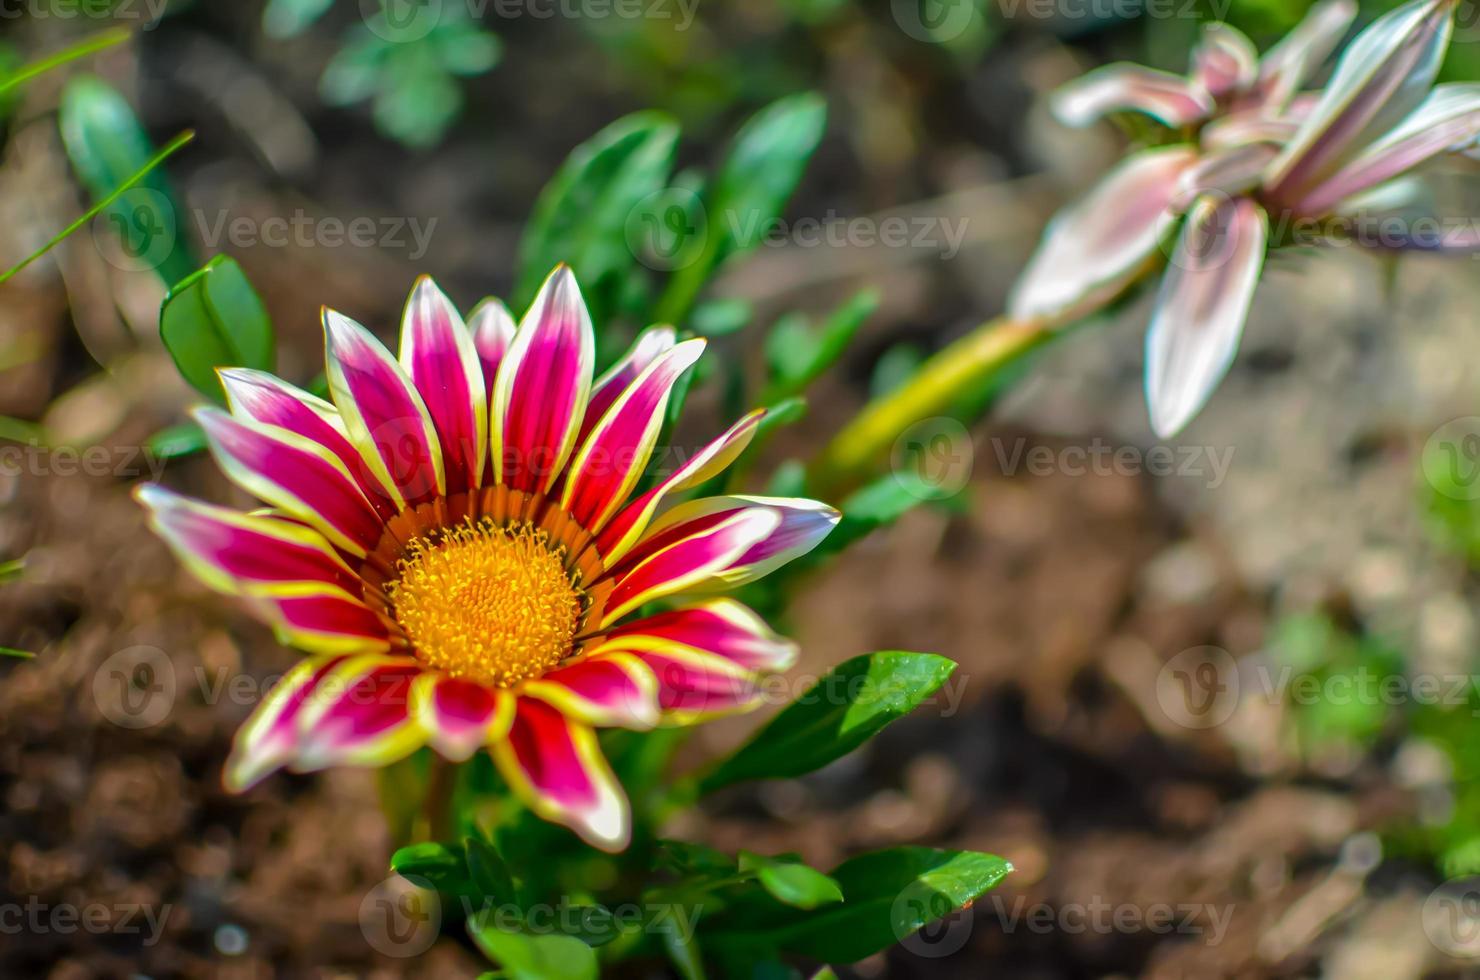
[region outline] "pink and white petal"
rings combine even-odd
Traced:
[[[644,330],[636,339],[626,354],[594,382],[578,442],[583,444],[590,432],[620,395],[659,357],[674,347],[677,342],[674,328],[667,325],[657,325]]]
[[[1300,22],[1278,42],[1267,51],[1261,60],[1257,89],[1261,103],[1276,109],[1285,106],[1336,48],[1358,12],[1355,0],[1325,0],[1311,8]]]
[[[643,651],[637,654],[653,672],[659,687],[658,697],[664,720],[667,724],[691,724],[717,716],[750,710],[760,704],[765,693],[759,676],[724,658],[681,647],[664,650]]]
[[[1249,88],[1256,81],[1259,71],[1258,51],[1247,36],[1237,29],[1223,22],[1211,22],[1204,25],[1202,35],[1193,53],[1191,79],[1217,101]]]
[[[516,324],[506,305],[497,298],[489,297],[479,302],[470,314],[467,323],[480,364],[485,386],[485,399],[491,399],[499,365],[512,343],[516,328]]]
[[[279,595],[263,591],[248,591],[243,599],[254,615],[271,625],[279,643],[314,654],[367,654],[388,652],[390,645],[389,633],[383,620],[359,599],[331,587],[326,587],[317,594]]]
[[[501,774],[518,796],[541,818],[567,825],[592,845],[614,853],[625,848],[630,838],[630,812],[625,794],[602,754],[593,729],[566,717],[557,709],[535,698],[518,698],[514,720],[507,737],[493,743],[492,754]]]
[[[245,368],[231,368],[218,371],[232,415],[239,419],[280,427],[318,443],[337,457],[357,480],[367,499],[384,519],[392,518],[397,512],[390,499],[390,488],[379,483],[363,464],[358,450],[348,439],[340,415],[333,405],[266,372]]]
[[[210,587],[225,594],[238,595],[251,588],[266,588],[283,592],[305,584],[318,587],[331,586],[347,591],[358,589],[359,579],[321,533],[303,525],[269,517],[255,516],[181,496],[154,483],[137,486],[133,495],[149,512],[149,523],[188,569]]]
[[[419,277],[403,314],[399,356],[401,366],[424,402],[440,441],[447,488],[450,494],[479,487],[487,456],[487,391],[473,337],[452,303],[428,276]]]
[[[240,420],[212,407],[202,407],[193,414],[204,431],[215,460],[229,478],[247,492],[321,532],[333,544],[352,555],[362,557],[377,543],[382,531],[382,521],[345,465],[331,452],[315,442],[281,428]]]
[[[1369,25],[1345,50],[1330,81],[1310,115],[1270,169],[1266,179],[1266,198],[1288,208],[1399,122],[1421,104],[1434,82],[1452,31],[1453,0],[1412,0]]]
[[[1280,144],[1294,136],[1300,125],[1299,120],[1283,116],[1278,117],[1270,115],[1260,108],[1235,111],[1210,122],[1201,131],[1200,140],[1205,150],[1216,153],[1258,143]]]
[[[350,438],[360,452],[363,463],[379,485],[392,488],[392,501],[398,509],[426,501],[446,492],[442,452],[434,425],[420,394],[384,345],[363,326],[335,311],[325,309],[323,315],[326,344],[326,371],[330,390]]]
[[[455,762],[465,761],[480,749],[505,736],[512,723],[515,697],[509,691],[434,671],[427,671],[415,681],[412,691],[413,708],[433,747],[445,757]]]
[[[294,772],[309,772],[338,765],[361,766],[383,766],[403,758],[427,743],[427,733],[412,709],[412,684],[426,670],[423,665],[408,657],[367,656],[350,658],[335,667],[318,685],[314,694],[297,716],[298,746],[289,765]]]
[[[615,628],[607,633],[602,642],[602,648],[655,652],[667,651],[677,647],[715,654],[749,671],[778,672],[786,670],[795,662],[798,652],[797,645],[775,633],[755,612],[733,599],[717,598],[686,608],[661,612]]]
[[[1139,112],[1150,116],[1169,127],[1178,128],[1206,118],[1215,108],[1214,101],[1207,92],[1183,77],[1133,64],[1111,64],[1096,69],[1061,87],[1051,96],[1051,109],[1056,117],[1067,126],[1084,127],[1112,112]]]
[[[675,506],[654,523],[641,541],[613,569],[611,574],[619,577],[636,564],[682,540],[742,513],[758,510],[773,510],[780,519],[776,527],[728,566],[715,572],[707,587],[733,588],[768,575],[777,568],[809,552],[835,527],[841,516],[835,508],[815,500],[744,495],[701,498]]]
[[[1222,196],[1236,196],[1248,193],[1257,187],[1268,164],[1279,152],[1277,146],[1267,143],[1247,143],[1238,146],[1209,153],[1182,174],[1173,207],[1178,212],[1184,212],[1192,201],[1205,194],[1212,193]]]
[[[683,536],[648,554],[640,561],[611,573],[615,583],[606,605],[600,627],[607,627],[646,602],[682,592],[708,582],[735,565],[756,546],[773,534],[781,525],[782,515],[768,506],[740,510]]]
[[[1480,136],[1480,83],[1457,83],[1436,86],[1422,105],[1399,126],[1334,175],[1313,188],[1293,206],[1299,213],[1318,215],[1328,214],[1341,202],[1399,176],[1444,152],[1462,148]]]
[[[719,437],[702,448],[672,474],[620,512],[597,537],[597,547],[607,566],[611,567],[637,543],[668,496],[701,484],[726,469],[748,446],[766,410],[758,409],[745,416]]]
[[[599,532],[628,498],[647,466],[663,424],[670,395],[679,378],[696,362],[706,346],[703,339],[694,339],[675,346],[651,362],[609,408],[574,458],[564,484],[560,505],[591,533]]]
[[[622,727],[637,730],[651,729],[659,722],[658,684],[650,668],[639,658],[629,653],[593,651],[592,655],[522,685],[520,694],[541,699],[578,721],[598,727]]]
[[[298,745],[298,718],[319,684],[346,659],[342,657],[320,657],[302,660],[267,691],[267,696],[234,736],[233,748],[224,768],[223,781],[228,790],[241,793],[293,759]]]
[[[1117,296],[1149,268],[1162,237],[1175,219],[1170,209],[1181,175],[1199,159],[1192,147],[1181,145],[1136,152],[1111,171],[1086,197],[1060,211],[1046,229],[1039,247],[1018,279],[1008,299],[1009,316],[1016,321],[1046,320],[1063,323],[1086,315]]]
[[[495,480],[520,491],[545,493],[555,483],[571,454],[588,404],[594,361],[594,334],[589,314],[571,269],[563,265],[552,272],[521,322],[510,348],[499,367],[492,400],[493,443],[501,451],[493,458]]]
[[[1204,197],[1193,204],[1162,285],[1146,341],[1146,388],[1153,429],[1163,439],[1178,433],[1204,405],[1233,360],[1264,261],[1268,231],[1266,214],[1252,200]]]

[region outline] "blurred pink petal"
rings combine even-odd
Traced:
[[[1321,214],[1331,210],[1341,201],[1400,175],[1439,154],[1472,143],[1480,133],[1480,83],[1438,85],[1418,109],[1398,127],[1337,173],[1294,203],[1295,210],[1308,214]]]
[[[1269,143],[1250,143],[1232,147],[1203,157],[1181,174],[1177,195],[1173,202],[1174,210],[1185,211],[1193,200],[1207,193],[1229,196],[1245,194],[1258,186],[1264,170],[1279,151],[1276,145]]]
[[[1214,22],[1204,25],[1202,38],[1193,51],[1191,79],[1215,99],[1220,99],[1251,86],[1259,73],[1258,53],[1251,41],[1240,31],[1222,22]]]
[[[1345,34],[1357,12],[1356,4],[1351,0],[1327,0],[1312,7],[1300,23],[1265,53],[1261,61],[1257,89],[1262,104],[1277,107],[1285,105],[1329,56]]]
[[[1160,438],[1169,438],[1181,430],[1206,402],[1232,362],[1263,264],[1268,233],[1265,213],[1249,198],[1223,199],[1204,197],[1195,202],[1184,226],[1158,296],[1156,309],[1146,340],[1146,390],[1153,428]]]
[[[1151,116],[1169,127],[1179,128],[1204,118],[1214,110],[1213,100],[1207,93],[1183,77],[1133,64],[1112,64],[1092,71],[1055,91],[1051,104],[1055,116],[1066,125],[1078,127],[1085,126],[1112,112],[1140,112]]]
[[[1422,103],[1432,85],[1451,34],[1453,0],[1414,0],[1374,22],[1344,51],[1334,75],[1313,112],[1271,168],[1266,180],[1266,198],[1289,207],[1367,146],[1374,142]]]
[[[1185,145],[1142,151],[1123,161],[1082,200],[1064,209],[1051,221],[1037,250],[1015,286],[1008,303],[1009,315],[1015,320],[1074,318],[1087,314],[1125,289],[1155,252],[1161,235],[1172,217],[1169,208],[1182,173],[1197,161],[1197,152]]]

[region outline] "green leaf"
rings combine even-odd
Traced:
[[[97,77],[86,75],[71,80],[63,90],[59,115],[60,131],[72,165],[96,202],[113,196],[124,182],[145,170],[145,176],[108,204],[102,214],[110,230],[117,234],[128,269],[152,268],[167,285],[187,276],[198,265],[190,250],[185,213],[163,172],[156,168],[155,151],[131,107],[121,94]]]
[[[886,474],[851,494],[840,506],[842,517],[837,526],[806,558],[809,566],[830,555],[837,554],[875,530],[891,525],[915,507],[938,498],[940,492],[911,467]]]
[[[660,322],[682,323],[711,274],[727,259],[758,248],[792,195],[807,164],[821,140],[826,120],[826,102],[816,93],[805,93],[780,99],[755,115],[741,128],[704,201],[702,248],[697,255],[684,257],[659,302],[655,318]]]
[[[842,901],[844,897],[838,883],[826,875],[804,864],[767,857],[747,851],[741,851],[739,857],[739,870],[754,872],[762,886],[778,901],[793,907],[808,910],[824,904]]]
[[[892,721],[908,713],[934,693],[956,667],[949,659],[931,654],[888,651],[856,657],[838,666],[763,727],[752,739],[701,780],[700,791],[706,793],[742,780],[795,777],[817,770],[858,747]]]
[[[826,105],[822,97],[812,92],[780,99],[751,118],[737,134],[732,150],[716,176],[710,207],[710,227],[718,226],[718,252],[712,265],[756,247],[791,196],[822,137],[826,121]]]
[[[206,448],[207,442],[204,431],[199,425],[193,422],[185,422],[160,430],[150,437],[146,444],[146,450],[158,459],[170,459],[184,457],[200,451]]]
[[[878,308],[879,296],[875,290],[865,288],[841,306],[815,331],[803,317],[793,314],[777,321],[766,341],[766,352],[772,378],[761,400],[769,402],[801,392],[841,356],[862,324]]]
[[[629,222],[644,199],[660,193],[668,180],[679,133],[678,124],[665,114],[647,111],[620,118],[574,149],[536,201],[519,248],[517,284],[512,296],[515,310],[525,309],[548,274],[562,261],[573,268],[589,301],[596,300],[593,318],[598,325],[606,323],[606,300],[617,284],[628,279],[637,260],[629,240]]]
[[[473,884],[483,896],[495,898],[501,902],[517,904],[518,892],[511,872],[508,866],[490,844],[476,837],[469,836],[464,842],[464,849],[468,871]]]
[[[270,37],[278,39],[292,38],[304,32],[332,6],[333,0],[269,0],[263,14],[263,31]]]
[[[470,894],[471,877],[464,855],[458,848],[435,842],[423,842],[402,847],[393,853],[390,864],[394,871],[404,877],[422,879],[440,892],[456,895]]]
[[[657,865],[677,872],[685,876],[700,877],[723,877],[733,874],[737,869],[737,862],[721,851],[699,843],[666,839],[658,841]]]
[[[737,910],[712,926],[711,939],[717,949],[776,948],[832,964],[856,962],[881,951],[967,905],[1000,882],[1013,868],[1003,858],[978,852],[937,850],[923,847],[903,847],[864,854],[844,862],[830,873],[846,899],[841,903],[803,913],[783,906]]]
[[[26,565],[26,557],[0,562],[0,585],[19,579],[24,572]]]
[[[9,657],[19,659],[34,659],[37,655],[33,652],[8,647],[0,646],[0,656]]]
[[[504,975],[512,980],[595,980],[598,974],[596,955],[592,949],[578,938],[556,934],[534,935],[499,930],[481,913],[469,920],[469,930],[474,941],[483,953],[502,968]]]
[[[723,336],[736,332],[745,327],[753,315],[753,307],[748,301],[737,298],[714,299],[696,307],[689,320],[689,327],[698,335],[711,338]]]
[[[202,268],[176,284],[165,298],[161,312],[160,334],[182,375],[199,391],[219,401],[224,394],[215,372],[216,367],[241,366],[270,370],[275,363],[275,340],[266,309],[234,259],[218,255]]]

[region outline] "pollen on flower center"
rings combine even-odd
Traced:
[[[571,653],[584,601],[567,570],[562,549],[554,546],[545,531],[521,523],[504,527],[485,517],[414,540],[398,563],[400,578],[386,587],[395,617],[412,641],[417,658],[450,674],[502,687],[541,675]]]

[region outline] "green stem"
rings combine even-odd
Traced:
[[[96,204],[51,239],[37,251],[0,275],[0,284],[6,282],[34,261],[41,257],[108,207],[124,193],[138,184],[169,157],[193,139],[195,135],[193,131],[187,130],[174,138],[137,171]]]
[[[82,58],[127,40],[131,35],[127,29],[115,28],[98,33],[67,49],[22,67],[12,74],[0,81],[0,95],[4,95],[13,88],[34,77],[68,62]]]
[[[450,839],[452,835],[451,808],[453,794],[456,786],[457,766],[434,751],[431,760],[426,793],[423,800],[418,839],[428,841],[442,841]]]
[[[1021,362],[1029,354],[1055,336],[1060,324],[1043,321],[1020,322],[1001,317],[986,322],[934,355],[905,384],[871,402],[837,434],[812,465],[809,475],[809,490],[829,500],[856,486],[906,429],[922,420],[948,412],[962,399]]]

